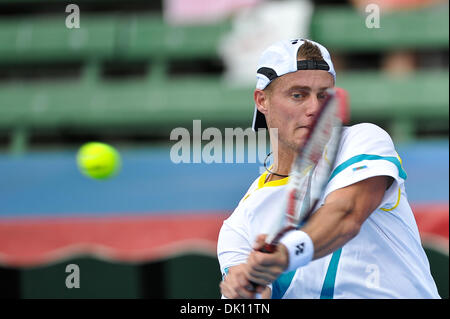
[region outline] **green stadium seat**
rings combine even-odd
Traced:
[[[79,129],[132,128],[166,134],[168,129],[182,125],[191,125],[193,119],[201,119],[207,125],[248,126],[253,110],[251,93],[252,87],[228,87],[219,76],[207,77],[167,77],[167,66],[170,61],[202,59],[218,57],[218,45],[222,35],[232,28],[229,20],[212,25],[173,26],[166,24],[161,15],[83,15],[80,29],[68,29],[65,25],[65,15],[0,20],[0,43],[9,43],[0,47],[0,64],[47,63],[66,61],[77,61],[83,64],[82,78],[61,81],[49,80],[34,82],[11,82],[0,84],[0,129],[13,131],[17,146],[26,143],[28,129],[68,128]],[[341,72],[336,83],[350,92],[352,116],[353,121],[373,120],[399,126],[412,137],[416,131],[416,122],[422,119],[448,120],[448,70],[415,72],[400,79],[377,72]],[[353,52],[364,51],[371,52],[402,48],[434,48],[448,50],[448,11],[438,7],[422,10],[382,15],[380,29],[366,29],[365,16],[350,8],[320,7],[313,15],[311,28],[312,38],[327,45],[331,51]],[[142,79],[107,81],[98,75],[102,62],[141,61],[152,63],[149,76]]]
[[[122,41],[120,48],[121,57],[134,58],[155,58],[160,59],[181,58],[185,59],[191,58],[214,57],[218,55],[218,45],[222,35],[229,30],[230,25],[227,21],[211,25],[203,25],[173,26],[166,24],[161,16],[137,16],[128,18],[122,20],[120,31]]]
[[[0,43],[6,43],[10,44],[0,46],[0,62],[5,63],[44,62],[98,59],[110,58],[114,54],[117,29],[116,19],[113,17],[85,17],[81,20],[79,29],[68,29],[65,24],[65,16],[55,17],[50,16],[48,17],[30,17],[18,19],[8,19],[0,20]]]
[[[4,101],[0,111],[0,126],[12,128],[19,125],[27,125],[31,127],[62,127],[66,126],[85,127],[101,125],[143,125],[161,129],[171,127],[178,123],[186,124],[195,119],[199,119],[220,124],[245,123],[242,118],[250,119],[253,111],[252,87],[235,88],[226,86],[217,79],[197,79],[175,80],[166,83],[152,84],[145,82],[82,84],[84,83],[42,83],[35,85],[9,85],[0,87],[0,93]],[[336,84],[349,90],[351,99],[352,119],[366,119],[395,121],[397,118],[414,120],[433,117],[448,117],[448,94],[443,94],[448,88],[448,73],[444,72],[421,72],[407,78],[394,78],[375,72],[341,73]]]
[[[346,51],[367,51],[382,52],[388,50],[397,49],[439,48],[444,49],[448,48],[449,40],[449,31],[448,26],[449,16],[448,6],[434,6],[426,9],[405,11],[384,14],[381,11],[380,28],[366,28],[366,18],[369,13],[360,13],[348,8],[338,8],[332,7],[316,10],[312,18],[311,29],[311,37],[321,43],[335,50]]]

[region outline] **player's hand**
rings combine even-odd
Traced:
[[[268,285],[277,279],[288,267],[289,257],[287,249],[284,245],[280,244],[278,245],[276,250],[272,253],[265,253],[258,251],[264,246],[266,235],[259,235],[254,245],[254,251],[249,256],[247,262],[248,267],[247,272],[247,279],[260,285]]]
[[[220,284],[221,293],[225,297],[231,299],[250,299],[255,298],[256,293],[260,293],[266,288],[262,286],[258,286],[257,290],[253,292],[253,287],[247,278],[248,274],[248,267],[245,263],[237,266],[230,267],[228,273]]]

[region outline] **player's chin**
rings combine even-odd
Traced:
[[[293,133],[294,138],[292,140],[292,145],[294,150],[298,151],[298,149],[302,147],[304,144],[306,140],[308,132],[308,130],[306,129],[300,128],[302,129],[296,129],[294,135]]]

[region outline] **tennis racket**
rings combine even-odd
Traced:
[[[278,220],[272,225],[267,234],[266,243],[260,251],[268,253],[274,252],[280,239],[286,232],[301,227],[308,219],[315,210],[329,179],[339,147],[343,122],[348,120],[348,95],[342,88],[327,89],[327,96],[312,124],[305,142],[299,150],[292,165],[287,186],[287,196],[280,210]]]

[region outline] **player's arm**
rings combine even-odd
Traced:
[[[328,195],[324,204],[312,217],[302,230],[308,234],[314,243],[314,254],[313,259],[318,259],[331,253],[342,246],[357,235],[363,223],[370,215],[380,205],[386,190],[392,184],[393,178],[385,176],[375,176],[343,188],[336,190]]]
[[[302,229],[311,239],[314,246],[313,259],[317,259],[327,255],[344,245],[358,234],[363,223],[378,206],[380,205],[386,190],[391,184],[393,180],[391,177],[383,176],[375,176],[334,191],[329,194],[326,199],[324,205],[313,214],[308,222]],[[266,254],[255,250],[250,255],[247,261],[248,269],[248,280],[252,281],[259,284],[266,285],[288,268],[289,264],[289,255],[288,250],[282,243],[274,254]],[[263,245],[264,236],[259,236],[254,248],[257,249]]]
[[[251,288],[249,281],[247,280],[248,274],[248,267],[245,263],[252,248],[251,243],[247,238],[245,229],[246,221],[238,217],[246,214],[240,214],[240,211],[235,211],[231,217],[224,223],[219,233],[217,254],[221,268],[223,280],[220,284],[220,288],[223,298],[233,299],[254,298],[255,293]],[[259,287],[258,292],[262,292],[262,298],[271,298],[271,292],[268,287],[263,293],[263,287]]]

